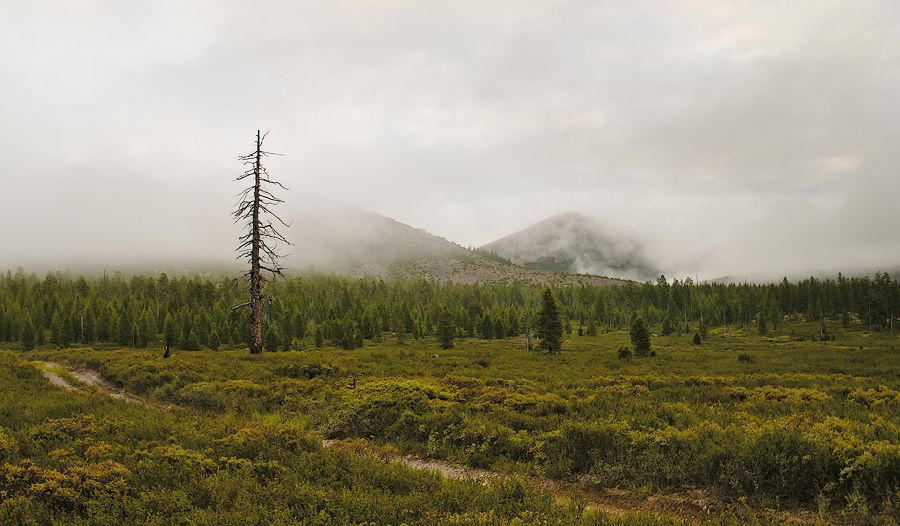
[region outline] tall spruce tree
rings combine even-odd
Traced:
[[[649,330],[647,328],[643,320],[639,315],[633,319],[630,331],[630,336],[636,356],[646,356],[650,354],[651,346]]]
[[[439,315],[437,325],[437,338],[440,345],[441,349],[448,350],[453,348],[456,330],[452,317],[448,309],[444,307]]]
[[[541,303],[541,309],[538,315],[535,328],[535,336],[540,339],[539,348],[545,350],[549,353],[558,353],[561,349],[563,329],[564,325],[557,305],[551,289],[548,286],[543,292]]]
[[[35,329],[30,316],[30,315],[23,315],[23,320],[21,324],[21,335],[22,347],[24,351],[30,351],[34,348],[35,342]]]

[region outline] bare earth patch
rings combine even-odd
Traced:
[[[43,369],[40,369],[41,374],[51,382],[54,386],[62,388],[68,391],[77,391],[77,389],[69,384],[66,380],[56,373],[54,372]],[[40,362],[49,365],[55,365],[45,362]]]

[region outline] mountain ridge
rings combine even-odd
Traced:
[[[321,200],[316,207],[308,207],[292,216],[303,228],[294,231],[295,245],[305,247],[309,253],[308,257],[298,256],[288,268],[332,271],[359,277],[367,276],[383,279],[406,278],[419,278],[440,282],[474,283],[492,281],[526,281],[547,284],[610,284],[618,281],[601,277],[575,275],[538,269],[527,269],[516,265],[478,249],[471,249],[380,214],[349,205]]]
[[[244,262],[233,257],[243,225],[235,225],[230,214],[238,184],[227,184],[232,175],[221,173],[222,185],[203,185],[196,181],[168,181],[105,161],[85,163],[15,179],[10,193],[18,198],[5,206],[6,215],[27,223],[28,231],[10,227],[0,232],[0,244],[4,245],[0,266],[92,273],[127,269],[142,272],[201,273],[212,270],[225,273],[240,273]],[[521,280],[544,283],[612,283],[605,278],[575,277],[542,269],[525,269],[483,252],[468,248],[377,213],[309,193],[285,192],[276,212],[290,226],[279,229],[294,246],[281,246],[278,251],[285,254],[281,265],[292,273],[315,271],[394,278],[412,278],[469,283],[496,280]]]

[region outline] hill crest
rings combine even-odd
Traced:
[[[577,212],[566,212],[545,219],[507,236],[485,245],[480,248],[497,254],[524,268],[611,277],[641,281],[652,279],[657,275],[655,268],[644,255],[642,246],[636,240],[613,233],[603,222]]]

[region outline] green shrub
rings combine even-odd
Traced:
[[[629,426],[622,421],[606,420],[607,421],[584,422],[567,421],[558,430],[543,435],[537,445],[537,458],[546,474],[554,479],[589,473],[596,469],[602,470],[618,463],[619,460],[627,457],[631,451],[632,434]]]
[[[420,429],[422,419],[433,413],[450,409],[457,397],[434,386],[408,380],[385,380],[369,383],[355,390],[354,397],[345,409],[341,410],[322,431],[329,438],[367,437],[372,436],[391,438],[427,437],[428,433]]]

